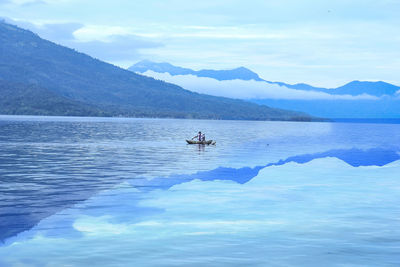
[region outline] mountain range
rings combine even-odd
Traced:
[[[135,73],[101,61],[69,48],[48,41],[29,31],[4,22],[0,22],[0,92],[1,96],[0,105],[0,114],[68,115],[91,116],[167,117],[184,118],[261,120],[312,120],[316,119],[304,113],[278,109],[241,100],[196,93],[184,89],[179,86]]]
[[[283,82],[274,82],[263,79],[256,73],[246,68],[242,67],[229,70],[202,70],[196,71],[191,69],[178,67],[167,63],[159,63],[146,60],[137,63],[130,67],[129,70],[151,76],[160,79],[164,79],[182,86],[193,91],[200,91],[222,96],[232,96],[235,92],[238,98],[245,99],[257,103],[274,107],[301,111],[316,116],[330,118],[400,118],[400,87],[383,81],[353,81],[336,88],[329,88],[315,87],[304,83],[290,84]]]
[[[353,81],[336,88],[329,88],[315,87],[304,83],[290,84],[283,82],[275,82],[262,79],[258,74],[244,67],[240,67],[228,70],[217,70],[207,69],[196,71],[189,68],[184,68],[173,65],[169,63],[158,63],[147,60],[143,60],[129,67],[128,70],[139,73],[144,73],[147,71],[152,71],[160,73],[168,73],[173,76],[178,75],[193,75],[199,77],[206,77],[215,79],[219,81],[234,80],[243,80],[247,81],[252,80],[265,82],[270,84],[274,84],[292,89],[308,91],[314,91],[337,95],[345,95],[345,94],[354,96],[364,94],[366,94],[379,97],[385,95],[394,95],[398,92],[400,92],[400,87],[392,84],[381,81],[376,82],[364,81]]]
[[[245,67],[241,67],[229,70],[217,70],[207,69],[196,71],[189,68],[184,68],[173,65],[169,63],[158,63],[147,60],[142,60],[127,69],[131,71],[140,73],[144,73],[150,70],[155,72],[164,73],[168,73],[172,75],[193,75],[199,77],[207,77],[215,79],[220,81],[227,80],[239,79],[244,80],[250,80],[263,81],[258,75]]]

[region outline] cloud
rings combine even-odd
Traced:
[[[13,3],[11,4],[21,5],[34,4],[41,3],[39,4],[46,3],[46,1],[42,0],[9,0],[8,2]]]
[[[34,23],[28,21],[9,19],[11,18],[2,18],[8,23],[16,25],[22,28],[30,30],[43,38],[68,47],[73,48],[79,51],[100,59],[108,61],[133,60],[140,58],[140,49],[160,47],[162,43],[154,41],[149,38],[144,37],[133,34],[127,28],[96,25],[87,26],[81,23],[69,22]]]
[[[148,71],[143,74],[145,75],[176,84],[191,91],[218,96],[242,99],[276,99],[299,100],[379,100],[377,97],[365,94],[356,96],[346,95],[333,95],[323,92],[296,90],[274,84],[270,84],[266,82],[237,80],[219,81],[211,78],[199,77],[192,75],[180,75],[172,76],[168,73],[157,73],[152,71]]]
[[[129,60],[140,58],[140,49],[160,47],[163,44],[155,42],[133,35],[114,35],[112,36],[108,36],[109,41],[102,41],[96,40],[84,42],[75,41],[67,42],[67,45],[92,56],[100,59],[108,61]]]
[[[0,0],[0,4],[5,4],[17,6],[24,6],[38,4],[45,4],[50,1],[40,0]]]
[[[110,41],[110,37],[121,35],[121,36],[132,35],[132,34],[128,28],[118,26],[96,25],[86,25],[77,30],[73,33],[75,39],[81,41],[85,42],[94,41]]]
[[[11,4],[19,6],[29,5],[40,4],[55,4],[68,2],[71,0],[0,0],[0,4],[4,3],[9,4]]]
[[[37,34],[41,37],[58,43],[69,40],[75,40],[74,32],[84,27],[84,25],[80,23],[70,22],[63,22],[41,23],[34,23],[29,21],[12,19],[7,17],[1,18],[7,23],[15,25],[22,28],[27,29]]]

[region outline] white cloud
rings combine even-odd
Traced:
[[[127,60],[131,65],[131,61],[140,58],[140,49],[145,49],[159,47],[164,45],[151,39],[133,34],[130,28],[98,25],[86,25],[74,22],[46,21],[31,21],[11,19],[4,16],[3,20],[8,23],[16,25],[22,28],[30,30],[43,38],[74,49],[100,59],[112,62]]]
[[[140,49],[146,49],[153,48],[162,46],[161,43],[154,42],[145,38],[133,35],[112,35],[107,37],[106,41],[99,40],[87,41],[74,41],[65,42],[65,45],[77,49],[78,51],[86,53],[94,57],[104,60],[113,62],[117,61],[130,60],[140,58]]]
[[[219,81],[211,78],[203,77],[199,77],[192,75],[180,75],[172,76],[168,73],[159,73],[151,71],[146,71],[144,75],[176,84],[191,91],[218,96],[242,99],[277,99],[308,100],[379,100],[377,97],[365,94],[356,96],[346,95],[331,95],[327,93],[314,91],[307,91],[291,89],[286,87],[253,80],[249,81],[237,80]]]
[[[268,34],[255,34],[233,33],[229,33],[213,32],[209,32],[207,33],[177,33],[173,35],[173,37],[184,38],[200,38],[221,39],[259,39],[257,40],[264,39],[285,39],[290,37],[284,34],[272,34],[274,33]]]
[[[16,5],[21,5],[38,4],[54,4],[70,2],[72,0],[9,0],[4,2]]]
[[[117,26],[95,25],[86,25],[77,30],[73,33],[74,37],[79,41],[85,42],[96,41],[106,41],[104,42],[110,41],[110,37],[112,36],[119,35],[129,35],[130,33],[129,29],[122,27]]]
[[[9,3],[17,5],[23,5],[27,4],[40,3],[44,3],[44,1],[40,0],[9,0],[4,2]]]

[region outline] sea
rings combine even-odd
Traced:
[[[400,123],[316,122],[284,122],[110,118],[16,116],[0,116],[0,266],[230,266],[400,266]],[[216,145],[188,145],[185,140],[194,137],[199,130],[205,133],[207,139],[216,140]]]

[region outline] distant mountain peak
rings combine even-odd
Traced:
[[[371,84],[375,84],[379,85],[380,84],[388,84],[382,81],[365,81],[355,80],[350,82],[349,82],[343,86],[352,85],[362,85]]]
[[[386,82],[380,81],[363,81],[355,80],[335,89],[332,90],[333,93],[338,94],[349,94],[353,95],[368,94],[380,97],[384,95],[395,95],[398,90],[400,90],[400,87],[394,85]]]
[[[231,70],[238,71],[248,72],[255,73],[249,69],[245,67],[241,66],[242,67],[238,67]]]
[[[232,69],[224,70],[219,70],[205,69],[197,71],[187,68],[178,67],[168,63],[158,63],[147,60],[142,60],[128,69],[135,72],[143,73],[147,71],[152,71],[162,73],[168,73],[173,76],[176,75],[193,75],[199,77],[205,77],[215,79],[220,81],[229,80],[245,80],[247,81],[252,80],[274,84],[292,89],[307,91],[313,91],[322,92],[335,95],[354,95],[352,96],[367,94],[373,96],[380,97],[386,95],[392,96],[399,94],[400,87],[394,85],[383,81],[365,81],[355,80],[336,88],[329,88],[315,87],[304,83],[290,84],[282,82],[271,82],[260,78],[258,74],[243,66]]]
[[[235,68],[230,71],[235,72],[246,74],[247,74],[255,76],[259,78],[258,74],[257,74],[249,69],[245,67],[241,66],[242,67]]]
[[[233,80],[237,79],[246,80],[251,80],[262,81],[258,74],[245,67],[240,67],[232,69],[225,70],[221,70],[203,69],[198,71],[188,68],[184,68],[173,65],[169,63],[163,62],[159,63],[148,60],[142,60],[127,69],[136,72],[143,73],[147,71],[152,71],[162,73],[168,73],[171,75],[188,75],[188,74],[200,77],[206,77],[211,78],[222,81],[225,80]]]
[[[147,71],[152,71],[160,73],[168,73],[172,75],[184,75],[193,74],[194,71],[190,69],[175,66],[169,63],[165,62],[163,62],[159,63],[148,60],[142,60],[127,69],[134,72],[143,73]]]

